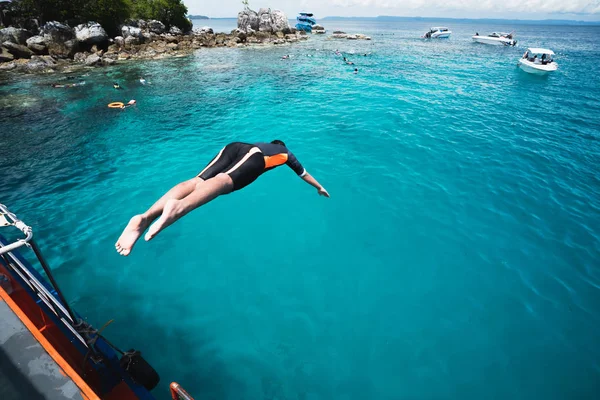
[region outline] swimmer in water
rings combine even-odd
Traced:
[[[289,59],[290,57],[290,55],[286,55],[281,58],[283,59]]]
[[[114,88],[117,89],[122,89],[118,83],[116,82],[114,82],[113,85]]]
[[[127,104],[123,105],[124,106],[120,108],[122,109],[126,109],[125,108],[132,106],[136,104],[136,100],[132,100],[134,99],[130,100]]]
[[[358,73],[358,69],[356,67],[354,70],[354,74],[357,74]]]
[[[349,61],[344,62],[348,65],[354,65],[354,63],[350,61]]]
[[[146,85],[147,81],[142,77],[140,77],[139,81],[142,85]]]
[[[132,217],[128,224],[115,244],[116,251],[123,256],[129,255],[136,242],[147,229],[145,236],[146,241],[153,239],[157,234],[193,210],[211,201],[220,196],[242,189],[254,181],[265,172],[285,164],[289,167],[304,181],[315,188],[320,196],[331,197],[326,189],[314,178],[307,172],[295,156],[289,151],[284,142],[275,140],[270,143],[259,143],[251,144],[239,142],[231,143],[224,147],[210,163],[195,177],[179,184],[172,188],[144,213]],[[263,226],[251,226],[255,234],[259,234],[263,230]],[[229,215],[240,214],[238,218],[243,218],[243,214],[234,209],[229,211]]]
[[[50,85],[54,88],[68,88],[80,86],[85,85],[85,81],[83,81],[78,83],[64,84],[57,84],[55,83]]]

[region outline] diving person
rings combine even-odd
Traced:
[[[284,164],[291,168],[298,176],[316,189],[319,195],[330,197],[326,189],[314,178],[308,173],[294,155],[289,151],[284,142],[275,140],[270,143],[259,143],[251,144],[239,142],[233,142],[224,147],[210,163],[196,177],[180,183],[172,188],[145,212],[131,218],[115,245],[117,252],[123,256],[127,256],[144,231],[148,230],[144,240],[149,241],[164,229],[191,211],[213,200],[219,196],[239,190],[250,184],[265,172]]]

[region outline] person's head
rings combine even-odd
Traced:
[[[275,144],[281,145],[285,147],[286,146],[284,142],[280,140],[274,140],[270,143]]]

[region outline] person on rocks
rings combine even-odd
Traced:
[[[138,239],[148,229],[145,238],[146,242],[153,239],[157,234],[193,210],[213,200],[218,197],[241,189],[253,182],[265,172],[285,164],[307,183],[317,189],[318,195],[330,197],[326,189],[314,178],[309,174],[281,140],[275,140],[270,143],[257,143],[253,144],[238,142],[227,144],[208,165],[195,177],[173,187],[146,211],[131,218],[115,245],[117,252],[124,256],[129,255]]]

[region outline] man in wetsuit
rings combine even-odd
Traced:
[[[241,189],[254,181],[265,172],[285,164],[291,168],[303,180],[317,189],[319,195],[330,197],[328,192],[307,172],[296,158],[279,139],[269,143],[261,143],[251,144],[235,142],[224,147],[199,175],[189,180],[180,183],[171,189],[149,209],[145,213],[134,216],[124,230],[115,245],[117,252],[122,255],[127,256],[143,232],[149,227],[144,240],[149,241],[165,228],[191,211],[209,202],[219,196]]]

